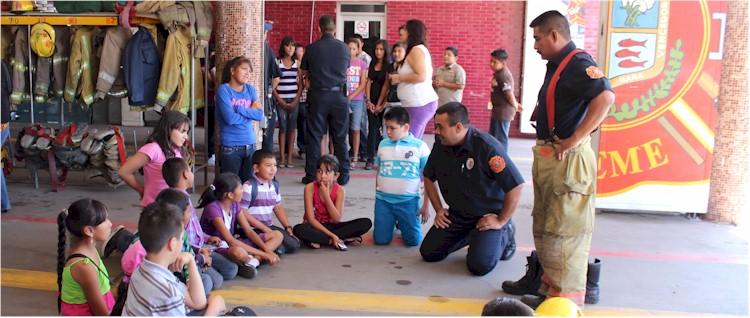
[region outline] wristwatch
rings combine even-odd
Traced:
[[[284,226],[284,228],[285,230],[290,229],[292,229],[292,226],[288,225],[286,226]]]

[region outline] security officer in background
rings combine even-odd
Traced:
[[[350,55],[348,46],[333,37],[336,26],[334,18],[329,15],[323,15],[319,21],[319,28],[322,34],[322,38],[308,46],[300,67],[301,76],[307,76],[310,80],[310,88],[308,93],[309,113],[307,120],[307,134],[305,176],[301,181],[306,184],[315,181],[317,172],[316,163],[321,153],[320,147],[322,135],[326,133],[326,129],[329,125],[334,146],[335,155],[340,162],[349,163],[348,146],[346,142],[349,125],[349,112],[345,86],[346,82],[346,72],[350,63]],[[341,164],[339,168],[339,177],[337,182],[341,185],[346,185],[349,180],[349,164]]]
[[[538,257],[543,269],[542,284],[538,291],[541,297],[527,296],[521,300],[534,309],[548,297],[566,297],[578,305],[583,305],[586,291],[588,257],[594,221],[594,206],[597,158],[590,145],[590,134],[602,123],[615,99],[612,87],[591,57],[583,51],[579,51],[571,40],[568,21],[558,11],[547,11],[531,21],[535,42],[534,47],[544,60],[548,60],[545,81],[541,88],[536,111],[537,117],[537,143],[533,148],[534,158],[533,166],[534,178],[533,236]]]
[[[524,180],[499,141],[490,135],[470,125],[468,112],[465,106],[457,102],[450,102],[438,108],[434,118],[436,139],[424,171],[425,190],[437,214],[433,226],[427,234],[420,248],[420,252],[424,260],[428,262],[441,261],[451,253],[469,245],[466,261],[468,269],[474,275],[482,276],[493,270],[499,260],[506,260],[512,257],[515,251],[514,227],[511,218],[520,200]],[[441,193],[448,207],[442,205],[435,181],[439,183]]]
[[[281,71],[276,62],[276,57],[274,52],[268,44],[268,40],[267,36],[269,31],[273,29],[273,22],[267,20],[264,25],[264,47],[265,51],[264,56],[265,74],[264,81],[264,114],[266,121],[260,125],[263,130],[263,134],[262,149],[273,153],[273,138],[276,124],[277,116],[275,108],[275,103],[273,99],[272,94],[279,82],[281,75]]]

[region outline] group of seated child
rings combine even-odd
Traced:
[[[291,227],[283,207],[276,177],[276,157],[270,151],[258,150],[253,156],[254,177],[244,183],[234,173],[221,173],[201,195],[197,208],[203,208],[202,216],[198,217],[187,190],[193,185],[194,174],[182,158],[170,158],[162,165],[162,176],[169,187],[160,192],[155,201],[144,208],[139,219],[137,234],[121,226],[112,232],[106,208],[101,202],[87,199],[77,201],[59,215],[58,271],[61,315],[107,315],[120,312],[124,315],[216,315],[227,308],[220,296],[208,296],[210,291],[221,287],[224,280],[232,279],[237,275],[247,278],[254,278],[260,263],[279,264],[281,255],[297,252],[301,242],[314,249],[327,245],[343,251],[362,242],[362,235],[368,232],[373,224],[367,217],[342,222],[345,188],[336,183],[340,162],[329,154],[318,159],[316,181],[304,187],[304,217],[301,224]],[[382,142],[377,158],[380,169],[377,181],[374,240],[376,244],[390,244],[397,221],[406,245],[417,246],[421,241],[420,215],[423,223],[428,219],[422,215],[419,177],[429,155],[429,147],[409,133],[409,116],[405,109],[396,106],[385,114],[386,131],[389,138]],[[110,291],[111,281],[94,245],[100,241],[104,259],[117,249],[122,252],[123,288],[118,289],[128,297],[119,297],[116,304]],[[74,239],[66,260],[65,245],[66,230]],[[237,307],[232,314],[252,313],[251,309]],[[409,201],[410,211],[391,207]],[[272,214],[276,216],[283,227],[273,225]]]

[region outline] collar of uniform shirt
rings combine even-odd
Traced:
[[[321,36],[321,40],[323,38],[332,38],[335,36],[331,33],[325,33]]]
[[[469,125],[467,133],[464,141],[463,144],[455,146],[449,146],[443,145],[446,151],[450,150],[455,151],[455,154],[460,154],[462,150],[471,153],[473,150],[472,136],[476,131],[476,130],[473,126]]]
[[[452,69],[458,64],[454,62],[455,63],[451,63],[453,64],[446,66],[444,63],[442,67],[442,68],[447,69]]]
[[[576,46],[574,42],[570,41],[562,50],[553,60],[550,61],[554,63],[554,64],[559,65],[562,61],[572,50],[576,49]]]

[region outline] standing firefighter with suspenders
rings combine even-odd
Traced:
[[[534,309],[548,297],[565,297],[580,305],[584,304],[587,286],[588,257],[594,223],[594,206],[596,174],[596,156],[591,146],[591,135],[605,118],[615,97],[609,82],[597,67],[591,56],[576,48],[570,37],[569,24],[565,17],[556,11],[547,11],[531,22],[535,43],[534,47],[544,60],[548,61],[546,74],[535,112],[537,119],[537,142],[533,148],[534,158],[532,173],[534,186],[533,229],[534,242],[543,273],[540,288],[533,290],[535,286],[519,286],[525,284],[532,285],[538,273],[530,273],[519,282],[504,282],[503,287],[506,292],[524,290],[528,293],[536,293],[542,297],[525,297],[521,300]],[[598,282],[598,267],[593,270]]]

